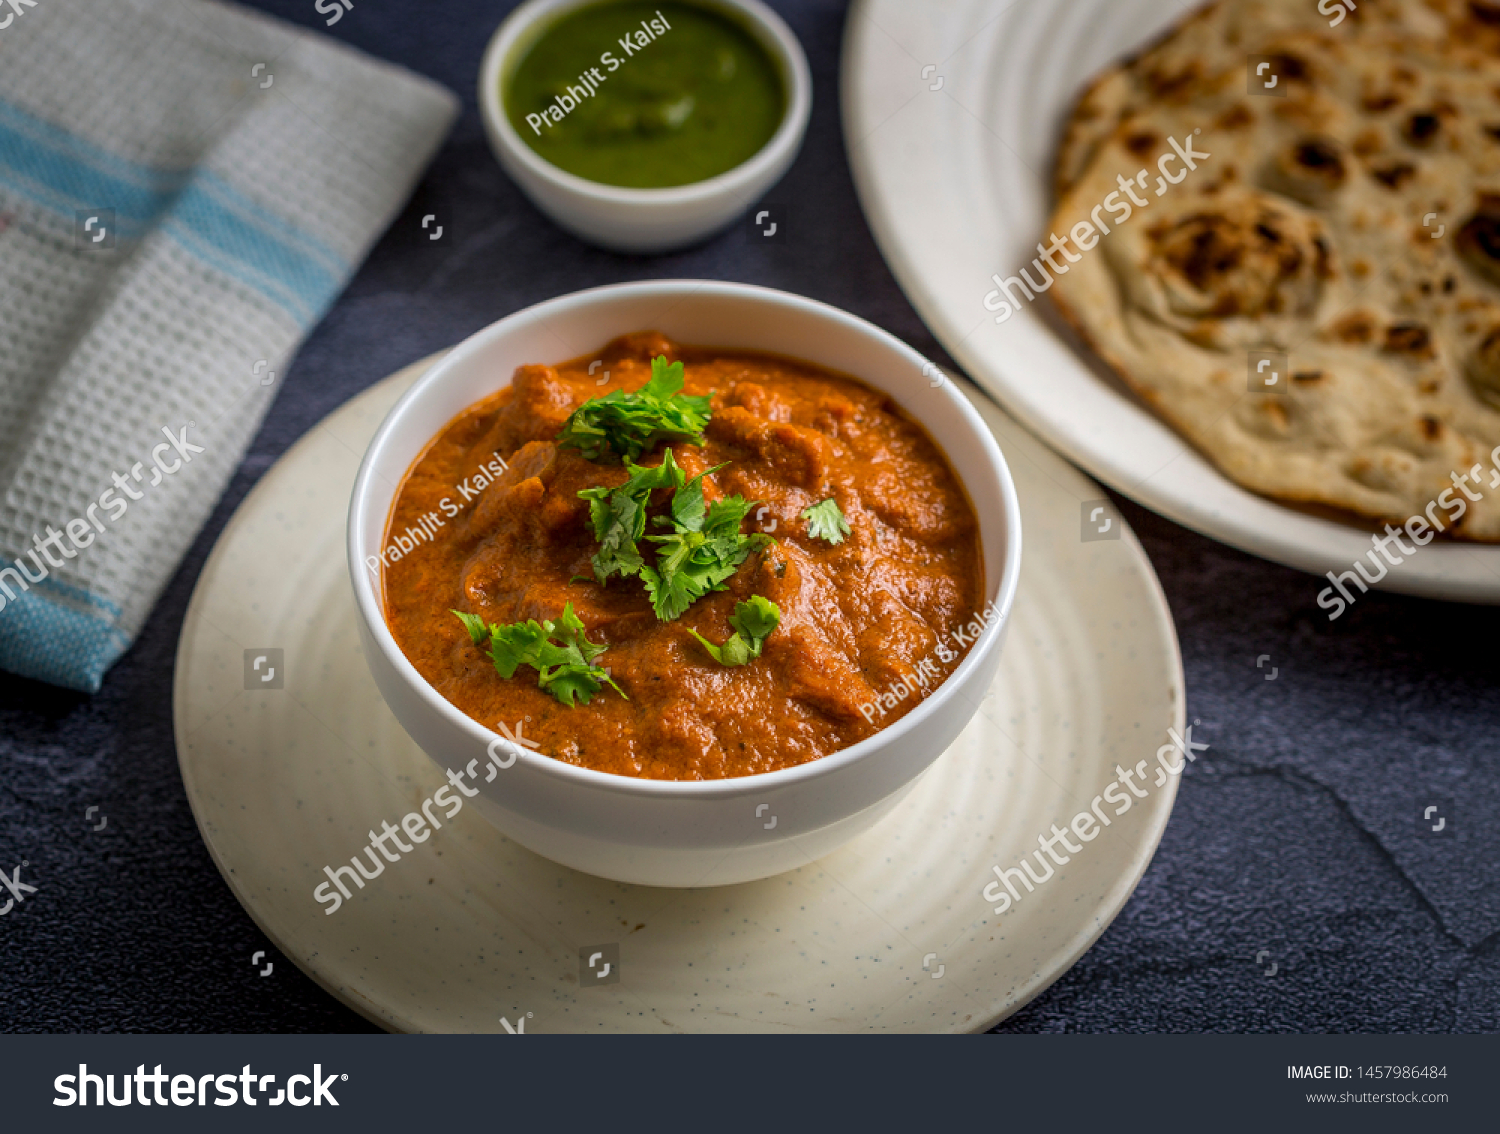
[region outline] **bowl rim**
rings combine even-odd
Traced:
[[[346,551],[359,615],[387,663],[426,705],[473,738],[477,752],[504,738],[450,703],[417,671],[396,642],[384,616],[383,605],[365,566],[360,534],[370,518],[369,497],[377,480],[376,457],[389,445],[408,411],[493,342],[529,325],[596,304],[637,297],[666,298],[705,294],[814,315],[868,338],[903,359],[918,374],[934,364],[889,331],[829,304],[773,288],[720,281],[672,279],[604,285],[549,299],[507,315],[469,336],[425,371],[392,407],[368,444],[353,485],[346,529]],[[1001,524],[1005,550],[994,597],[984,596],[984,610],[992,606],[1000,613],[983,627],[963,660],[938,688],[903,717],[853,745],[799,765],[768,772],[709,780],[665,780],[623,775],[577,766],[511,744],[509,751],[530,769],[579,787],[648,798],[721,798],[780,789],[834,775],[921,727],[950,701],[998,644],[1010,618],[1020,578],[1021,544],[1020,508],[1012,476],[993,433],[954,382],[948,380],[932,391],[952,403],[976,440],[1000,490],[1003,513],[988,522]],[[401,462],[407,471],[431,440],[428,436]],[[923,417],[903,401],[899,403],[936,439]],[[379,519],[383,533],[389,525],[389,509]]]
[[[726,196],[742,197],[746,208],[753,202],[749,194],[762,177],[799,147],[811,116],[812,84],[810,68],[799,40],[778,14],[759,0],[677,0],[692,6],[736,12],[777,64],[785,85],[786,105],[781,122],[771,137],[753,156],[719,175],[684,185],[645,189],[609,185],[573,174],[551,163],[527,145],[514,128],[506,114],[501,95],[501,77],[513,45],[539,23],[550,22],[575,9],[611,3],[617,0],[526,0],[501,23],[487,45],[479,70],[478,101],[483,121],[508,155],[532,174],[575,194],[613,205],[657,207],[696,204]]]

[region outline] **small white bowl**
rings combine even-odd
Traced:
[[[599,288],[554,299],[511,315],[472,336],[424,374],[393,408],[369,445],[353,490],[346,538],[366,662],[384,699],[406,731],[442,768],[464,777],[477,808],[506,835],[541,855],[588,873],[627,882],[678,887],[727,884],[771,876],[826,855],[888,814],[967,724],[993,680],[1020,572],[1020,515],[1012,479],[992,433],[961,392],[921,355],[883,330],[830,306],[767,288],[706,281],[656,281]],[[411,465],[433,437],[466,408],[507,385],[519,365],[580,356],[622,333],[656,329],[681,343],[772,352],[851,374],[895,400],[941,444],[977,511],[984,562],[984,598],[995,613],[948,679],[905,716],[864,741],[804,765],[742,778],[688,782],[641,779],[581,768],[508,744],[439,695],[403,655],[384,619],[381,583],[365,563],[380,553],[396,493]]]
[[[765,48],[781,76],[787,104],[782,122],[768,143],[745,163],[708,180],[662,189],[623,188],[590,181],[560,169],[537,154],[519,137],[504,110],[501,92],[525,51],[558,17],[601,0],[529,0],[513,11],[492,37],[481,64],[478,99],[488,140],[502,167],[540,210],[581,239],[612,250],[634,253],[664,252],[692,244],[725,227],[754,204],[784,175],[800,149],[810,116],[812,91],[810,71],[799,41],[778,15],[758,0],[688,0],[734,21]]]

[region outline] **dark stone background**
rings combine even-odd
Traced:
[[[792,240],[754,247],[740,229],[684,254],[655,259],[618,257],[581,245],[543,220],[502,175],[483,139],[472,90],[481,52],[510,2],[362,0],[328,34],[438,79],[465,98],[465,113],[410,204],[300,354],[244,463],[135,644],[92,698],[0,674],[0,868],[27,859],[22,875],[41,890],[0,922],[0,1028],[25,1031],[223,1031],[370,1030],[370,1026],[286,963],[272,982],[256,978],[248,957],[269,945],[223,883],[200,840],[177,773],[170,704],[175,645],[191,590],[215,538],[258,476],[312,424],[371,383],[525,305],[590,285],[652,277],[715,277],[779,287],[830,302],[886,327],[942,363],[949,361],[899,291],[861,218],[837,117],[837,72],[845,6],[835,0],[772,0],[801,38],[813,67],[817,101],[805,149],[773,197],[790,208]],[[1497,611],[1373,594],[1331,626],[1314,604],[1314,580],[1222,547],[1125,502],[1121,507],[1149,551],[1176,617],[1186,665],[1189,716],[1212,747],[1185,775],[1167,835],[1137,892],[1091,952],[1002,1030],[1500,1031],[1500,696],[1495,692]],[[1417,817],[1427,799],[1444,799],[1453,838],[1418,839]],[[257,0],[253,5],[308,27],[323,28],[310,0]],[[431,211],[445,227],[445,239],[429,243],[419,219]],[[110,824],[96,835],[83,818],[87,805],[100,804]],[[1270,653],[1277,680],[1256,669],[1257,655]]]

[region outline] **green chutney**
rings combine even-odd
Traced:
[[[576,10],[545,29],[516,66],[501,97],[512,126],[534,151],[557,167],[588,180],[621,187],[659,188],[689,184],[723,174],[751,158],[772,138],[784,117],[786,96],[777,67],[765,49],[747,31],[712,10],[684,3],[605,2]]]

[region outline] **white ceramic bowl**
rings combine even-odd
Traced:
[[[480,70],[478,100],[488,140],[502,167],[540,210],[581,239],[613,250],[640,253],[664,252],[689,245],[722,229],[759,200],[786,172],[801,146],[811,111],[812,83],[806,58],[794,34],[773,11],[757,0],[688,0],[732,20],[762,44],[782,76],[787,105],[781,125],[767,144],[748,161],[714,178],[686,185],[660,189],[623,188],[590,181],[560,169],[538,155],[518,135],[504,111],[500,92],[527,49],[558,17],[601,0],[527,0],[502,23],[487,47]]]
[[[893,336],[838,309],[786,293],[745,285],[700,281],[656,281],[599,288],[554,299],[509,316],[472,336],[424,374],[393,408],[370,444],[353,489],[348,526],[348,554],[366,660],[385,701],[411,737],[444,769],[462,775],[480,810],[505,834],[539,854],[588,873],[628,882],[678,887],[725,884],[760,878],[807,864],[865,830],[893,808],[970,720],[996,672],[1020,568],[1019,509],[1011,477],[992,434],[966,399],[930,362]],[[686,344],[760,350],[798,358],[855,376],[899,402],[942,445],[978,512],[985,568],[984,594],[996,613],[952,675],[915,709],[871,738],[816,761],[771,773],[705,782],[650,781],[577,767],[507,744],[440,696],[405,658],[384,621],[380,580],[365,565],[382,547],[395,495],[410,466],[436,434],[467,407],[508,384],[518,365],[575,358],[626,332],[654,329]]]

